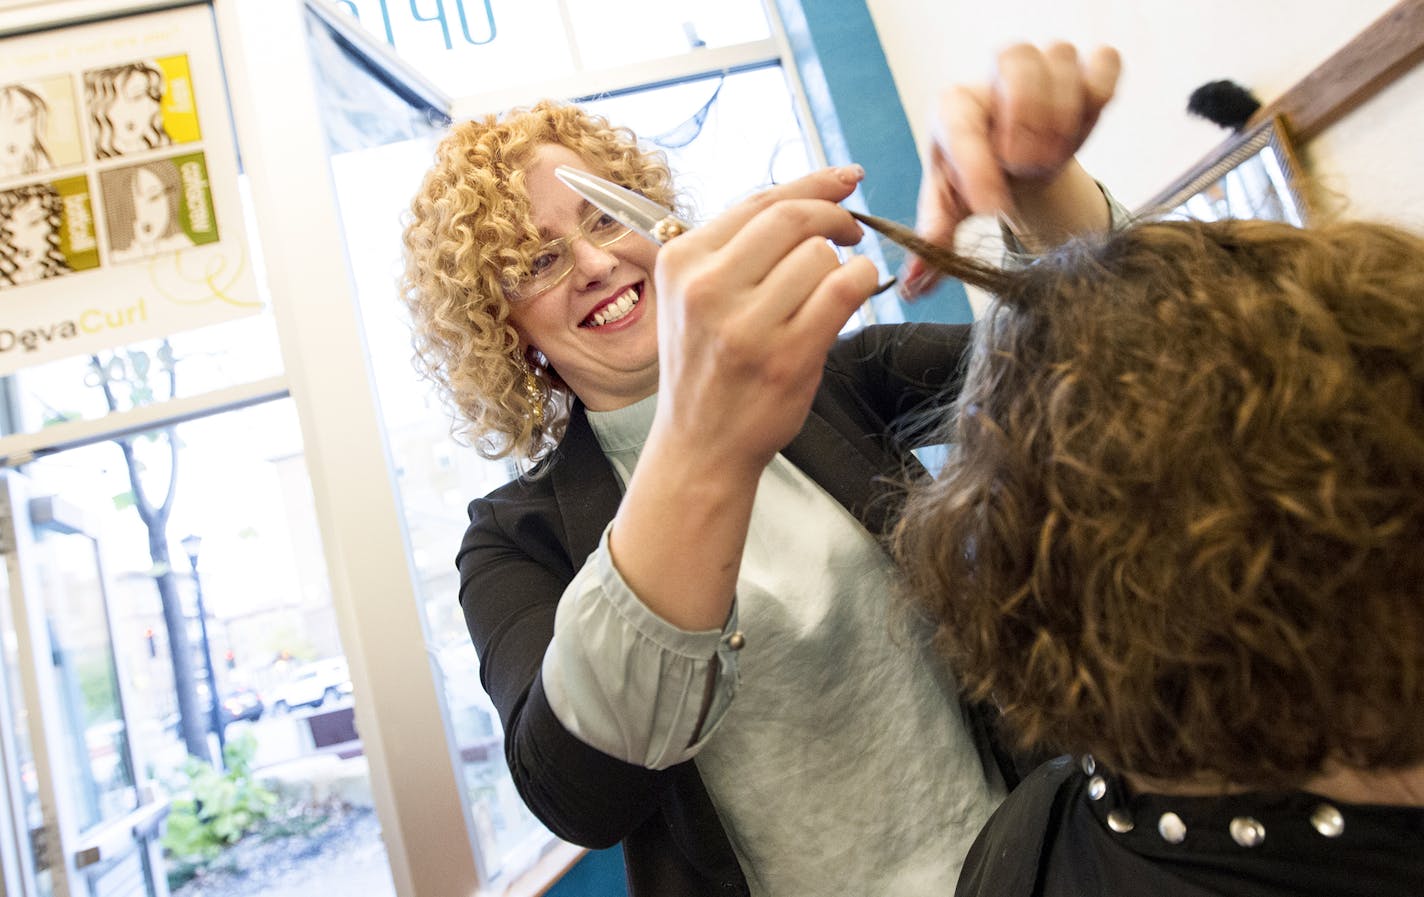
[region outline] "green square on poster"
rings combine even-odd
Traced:
[[[204,154],[195,153],[173,157],[170,161],[179,171],[181,189],[180,200],[178,204],[180,226],[196,246],[217,242],[219,235]]]

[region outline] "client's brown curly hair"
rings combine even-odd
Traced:
[[[895,534],[895,550],[913,590],[938,622],[937,640],[972,695],[995,700],[1024,744],[1093,754],[1121,771],[1162,779],[1211,779],[1257,787],[1294,787],[1332,762],[1355,768],[1394,768],[1424,761],[1424,239],[1387,226],[1344,222],[1306,231],[1274,222],[1148,223],[1052,254],[1022,271],[1004,272],[951,260],[953,272],[996,293],[999,300],[980,323],[969,377],[950,422],[951,457],[941,478],[913,492]]]
[[[400,292],[412,316],[416,366],[459,414],[455,434],[471,440],[483,457],[536,460],[552,449],[567,421],[568,388],[549,367],[534,366],[539,394],[537,402],[526,393],[518,335],[509,321],[505,287],[525,274],[541,238],[532,223],[523,172],[538,147],[551,144],[569,148],[585,160],[592,171],[672,208],[677,205],[670,171],[663,153],[640,148],[635,135],[575,106],[545,100],[533,106],[456,124],[440,142],[434,163],[413,200],[404,233],[405,267]],[[533,412],[537,403],[546,407],[542,419]]]

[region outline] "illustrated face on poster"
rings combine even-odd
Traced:
[[[204,156],[196,153],[101,172],[101,190],[109,237],[110,256],[115,261],[123,261],[213,242],[219,238],[213,209]]]
[[[35,174],[82,161],[75,114],[75,102],[69,78],[60,77],[0,85],[0,179]]]
[[[216,324],[263,311],[242,215],[235,141],[230,129],[212,10],[200,5],[181,6],[33,33],[0,35],[0,376],[66,357]]]
[[[48,104],[42,96],[24,85],[14,84],[0,87],[0,176],[28,175],[51,168],[51,158],[45,146],[48,112]]]
[[[60,276],[98,266],[98,255],[92,224],[92,207],[85,178],[77,177],[53,182],[32,184],[0,192],[0,289]]]
[[[194,142],[200,138],[186,54],[132,62],[84,73],[85,101],[91,123],[94,155],[99,159],[129,155],[178,143]]]

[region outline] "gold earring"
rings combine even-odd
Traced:
[[[521,367],[523,371],[523,384],[526,397],[531,407],[530,415],[536,428],[542,427],[544,423],[546,402],[545,395],[533,370],[527,362],[521,360]]]

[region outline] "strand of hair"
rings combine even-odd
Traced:
[[[923,260],[930,268],[940,274],[958,279],[996,294],[1002,292],[1011,279],[1011,275],[1000,268],[962,255],[951,249],[934,244],[921,237],[908,227],[880,217],[850,210],[852,217]]]

